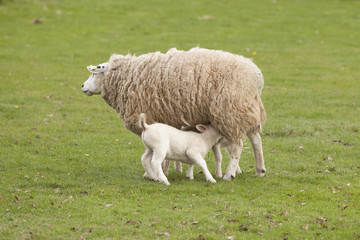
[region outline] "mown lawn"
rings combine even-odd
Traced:
[[[0,0],[0,239],[355,239],[360,237],[360,71],[358,66],[360,61],[360,1],[342,0],[308,0],[202,1],[198,0],[164,1],[90,1]],[[262,137],[267,175],[263,178],[256,178],[251,146],[247,139],[240,164],[244,173],[230,182],[220,180],[215,184],[207,184],[202,173],[196,173],[194,182],[171,168],[169,177],[170,187],[143,179],[144,170],[140,161],[144,148],[139,138],[125,129],[117,115],[99,96],[87,97],[81,91],[81,85],[89,76],[86,66],[107,61],[112,53],[125,54],[129,53],[139,54],[155,51],[164,52],[173,47],[186,50],[195,46],[225,50],[251,58],[262,70],[265,77],[265,86],[262,97],[268,116]],[[213,157],[210,153],[207,158],[210,172],[216,171]],[[228,158],[224,152],[223,172],[227,168]]]

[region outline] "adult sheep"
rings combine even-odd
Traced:
[[[164,54],[159,52],[150,53],[138,56],[132,55],[119,55],[113,54],[108,62],[97,66],[91,66],[87,69],[93,73],[83,85],[82,90],[86,95],[101,94],[106,103],[117,111],[127,129],[140,136],[142,129],[138,122],[140,113],[145,113],[150,124],[155,122],[164,123],[180,129],[184,125],[193,125],[210,123],[231,143],[230,147],[237,157],[231,159],[223,179],[228,180],[235,177],[236,171],[242,148],[242,139],[246,134],[251,142],[255,155],[256,175],[263,176],[265,172],[265,168],[263,156],[261,138],[259,133],[266,119],[265,110],[260,96],[264,81],[260,69],[250,60],[241,56],[218,50],[211,50],[199,48],[193,48],[188,51],[181,51],[174,48]]]

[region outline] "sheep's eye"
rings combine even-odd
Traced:
[[[96,67],[99,69],[102,67],[100,65]]]

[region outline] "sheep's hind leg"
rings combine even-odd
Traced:
[[[212,176],[207,167],[206,161],[203,158],[199,153],[193,153],[190,149],[188,152],[187,150],[187,155],[189,159],[190,159],[195,163],[199,165],[203,171],[204,174],[207,181],[209,181],[213,183],[216,183],[216,181]]]
[[[166,159],[162,162],[162,168],[165,175],[168,176],[169,171],[170,161]]]
[[[266,171],[264,161],[262,146],[262,141],[259,132],[255,132],[257,133],[248,133],[247,135],[249,138],[251,142],[253,149],[255,157],[256,175],[262,177]]]
[[[236,155],[237,154],[240,154],[239,155],[239,162],[240,160],[243,148],[243,143],[241,139],[239,143],[241,148],[240,151],[240,153],[236,151],[239,151],[237,150],[234,152],[236,153],[235,155],[231,152],[231,149],[229,148],[227,149],[228,153],[229,154],[231,158],[235,158],[237,157]],[[242,174],[242,171],[240,167],[240,165],[239,163],[236,170],[236,174]]]
[[[165,158],[166,154],[166,153],[160,150],[153,150],[153,154],[152,156],[151,163],[152,167],[160,182],[166,184],[166,185],[170,185],[170,184],[162,169],[161,165]]]
[[[170,160],[165,159],[162,164],[162,168],[165,175],[168,176],[169,172],[170,164]],[[182,166],[181,162],[177,161],[176,162],[175,160],[174,165],[176,171],[181,173],[182,171]]]
[[[228,167],[225,174],[223,178],[225,180],[230,180],[234,178],[235,178],[237,172],[238,174],[239,170],[241,174],[241,170],[239,166],[239,162],[241,154],[243,147],[243,143],[241,139],[239,142],[240,143],[231,144],[226,148],[229,155],[230,155],[230,159]]]
[[[223,177],[222,176],[221,164],[222,162],[222,156],[220,146],[220,144],[215,144],[212,148],[214,154],[214,158],[216,165],[215,176],[219,178]]]
[[[175,163],[175,169],[176,171],[181,173],[182,171],[182,163],[179,161],[175,161],[174,165]]]

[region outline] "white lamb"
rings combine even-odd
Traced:
[[[199,133],[191,131],[182,131],[168,125],[159,123],[155,123],[150,125],[146,124],[146,114],[141,113],[139,119],[140,124],[143,130],[141,136],[141,138],[146,148],[146,150],[141,159],[143,165],[146,171],[145,176],[148,176],[152,179],[168,185],[170,185],[162,169],[161,165],[164,159],[180,161],[184,163],[190,164],[187,176],[193,180],[192,169],[193,164],[198,164],[201,168],[205,176],[206,180],[216,184],[216,181],[208,170],[204,157],[218,140],[222,137],[218,131],[210,125],[196,125],[197,130],[201,132]]]
[[[214,154],[214,158],[216,165],[215,175],[216,177],[221,178],[222,176],[222,172],[221,168],[222,158],[221,148],[226,148],[227,153],[230,157],[230,161],[229,168],[231,167],[236,168],[236,174],[240,174],[242,173],[241,169],[239,165],[235,166],[230,163],[237,163],[236,159],[240,157],[243,147],[243,141],[241,140],[236,144],[235,145],[230,143],[226,138],[222,137],[213,146],[212,149]],[[181,130],[184,131],[197,131],[196,127],[188,126],[186,127],[182,127]],[[189,165],[187,172],[187,177],[192,176],[193,170],[193,165]],[[169,161],[164,161],[168,164],[167,165],[163,166],[163,170],[167,176],[166,172],[168,172],[169,168]],[[182,166],[180,162],[178,162],[177,166],[174,167],[180,172],[182,171]]]

